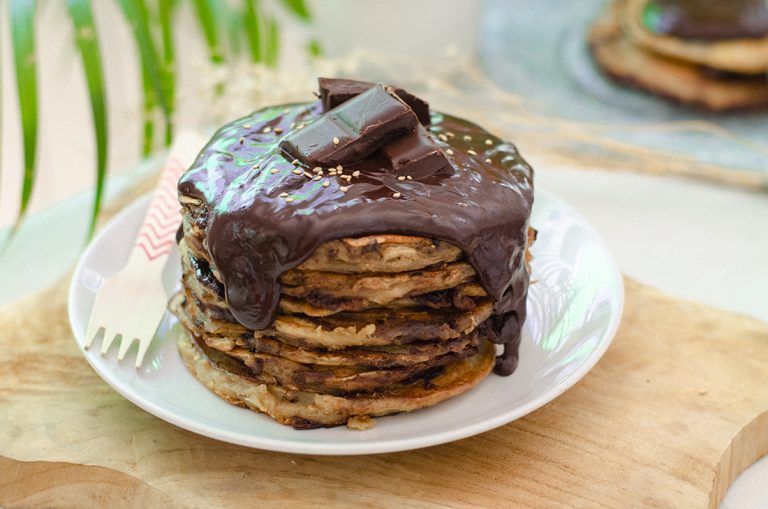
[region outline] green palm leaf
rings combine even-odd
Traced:
[[[244,0],[244,18],[243,22],[251,59],[254,63],[258,63],[262,61],[262,46],[261,41],[262,33],[258,15],[258,0]]]
[[[167,130],[172,124],[172,108],[166,88],[167,81],[164,77],[164,73],[155,43],[151,36],[149,13],[144,0],[118,0],[124,14],[132,27],[136,42],[139,49],[145,97],[145,113],[148,104],[154,109],[154,99],[158,103],[162,112]],[[153,125],[145,120],[145,149],[147,141],[147,129]]]
[[[173,17],[175,4],[174,0],[159,0],[159,18],[162,40],[162,58],[163,84],[168,100],[171,117],[172,118],[175,108],[175,83],[176,79],[175,70],[175,48],[173,38]],[[165,145],[169,146],[173,137],[173,126],[172,122],[167,122],[165,132]]]
[[[264,62],[271,67],[276,67],[279,51],[279,27],[276,18],[268,18],[266,25],[265,49]]]
[[[20,206],[13,232],[18,228],[26,213],[35,183],[37,146],[37,124],[38,118],[36,60],[34,23],[35,11],[35,0],[10,0],[10,11],[11,35],[19,105],[22,125],[24,154],[24,170]]]
[[[92,13],[90,0],[67,0],[66,4],[74,26],[75,34],[75,39],[83,64],[90,102],[97,149],[96,186],[88,237],[93,234],[101,207],[103,190],[105,185],[108,142],[108,128],[105,91],[101,58],[97,35]]]
[[[215,64],[222,63],[224,60],[222,52],[220,47],[218,26],[216,14],[221,7],[215,0],[194,0],[194,5],[198,20],[200,23],[208,48],[211,61]]]
[[[311,14],[304,0],[282,0],[282,3],[287,9],[301,20],[308,23],[311,19]]]

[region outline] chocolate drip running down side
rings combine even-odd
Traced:
[[[723,40],[760,38],[768,36],[768,4],[763,0],[650,0],[644,8],[643,15],[645,26],[653,32],[691,40]]]
[[[421,165],[382,149],[340,170],[323,167],[321,175],[310,165],[291,160],[279,146],[287,136],[320,120],[325,113],[322,102],[278,106],[262,110],[220,128],[179,183],[179,194],[202,200],[207,211],[207,248],[225,286],[226,300],[234,317],[246,327],[260,331],[274,322],[281,291],[279,275],[303,263],[323,242],[339,238],[388,233],[419,236],[449,241],[464,251],[488,294],[496,300],[497,342],[506,346],[495,371],[500,374],[510,374],[516,365],[520,331],[524,318],[529,277],[523,260],[533,196],[533,172],[514,147],[464,119],[433,113],[428,132],[415,131],[408,136],[419,137],[408,144],[399,139],[388,143],[404,143],[405,150],[432,165],[430,171],[421,171]]]

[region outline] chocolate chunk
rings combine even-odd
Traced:
[[[282,150],[289,156],[310,165],[326,165],[351,164],[361,161],[391,140],[412,131],[418,124],[418,119],[409,106],[382,85],[377,85],[365,92],[347,101],[338,107],[322,115],[312,124],[287,136],[280,145]]]
[[[327,112],[358,95],[363,93],[373,87],[375,83],[345,79],[318,78],[320,98],[323,106],[323,110]],[[407,104],[411,107],[422,125],[430,125],[431,121],[429,107],[428,103],[399,87],[391,87],[395,94]]]
[[[426,177],[437,173],[442,170],[449,171],[451,167],[449,162],[432,138],[430,134],[423,126],[419,125],[413,133],[390,142],[382,148],[381,153],[390,160],[393,171],[399,175],[410,176],[415,179]]]

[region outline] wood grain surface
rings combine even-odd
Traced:
[[[0,507],[20,507],[315,507],[319,505],[386,507],[716,507],[733,478],[768,450],[768,324],[699,305],[672,299],[631,280],[626,280],[626,311],[614,343],[596,367],[577,385],[544,408],[501,428],[453,443],[410,452],[356,457],[325,457],[292,455],[248,449],[198,436],[155,418],[119,396],[96,375],[81,356],[70,331],[66,316],[66,279],[46,290],[0,310]]]

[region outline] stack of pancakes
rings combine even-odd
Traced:
[[[594,59],[607,75],[624,84],[645,90],[682,104],[712,111],[725,111],[768,107],[768,30],[765,22],[768,17],[768,8],[757,0],[721,0],[710,2],[699,0],[614,0],[595,22],[589,34],[589,44]],[[696,29],[695,33],[680,34],[664,33],[662,25],[657,31],[653,25],[665,13],[679,22],[684,22]],[[729,16],[718,23],[718,13]]]
[[[278,314],[268,330],[249,330],[234,319],[224,298],[224,288],[206,247],[206,208],[199,199],[182,196],[183,235],[179,239],[183,272],[183,291],[171,305],[187,333],[180,343],[180,352],[191,371],[211,390],[233,403],[266,413],[278,421],[299,428],[340,425],[363,428],[372,425],[370,417],[427,407],[468,390],[488,375],[494,366],[495,348],[493,304],[461,250],[447,242],[414,236],[378,235],[326,241],[301,265],[284,273],[280,279],[282,290]]]

